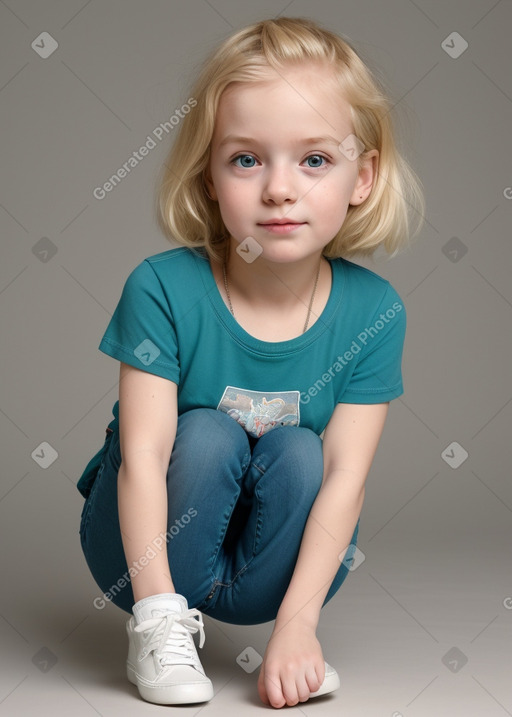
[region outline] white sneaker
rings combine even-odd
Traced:
[[[325,661],[325,676],[322,684],[318,690],[310,694],[310,698],[320,696],[326,694],[335,690],[340,687],[340,681],[339,676],[336,670]]]
[[[137,686],[141,697],[149,702],[160,704],[183,704],[209,701],[214,695],[212,682],[205,674],[197,653],[192,634],[199,631],[200,635],[199,647],[202,648],[205,639],[202,615],[197,609],[188,609],[187,599],[180,594],[168,593],[146,598],[137,602],[133,607],[134,616],[128,620],[126,626],[129,643],[127,663],[127,678]]]

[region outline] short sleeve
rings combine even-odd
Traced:
[[[377,310],[367,326],[361,328],[354,343],[359,347],[354,371],[346,388],[338,399],[339,403],[348,403],[369,404],[386,402],[399,397],[403,392],[401,364],[406,330],[406,310],[400,297],[389,283],[387,289]]]
[[[131,272],[126,281],[118,304],[99,345],[99,350],[118,360],[140,369],[178,383],[180,374],[177,339],[171,307],[159,279],[148,260],[144,260]]]

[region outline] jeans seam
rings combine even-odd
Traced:
[[[105,468],[105,460],[103,459],[99,467],[94,481],[88,496],[83,507],[83,512],[81,517],[80,530],[81,544],[85,552],[85,540],[91,516],[92,501],[97,490],[101,476]]]
[[[207,597],[208,600],[212,598],[216,592],[218,587],[223,587],[232,588],[235,582],[242,573],[245,572],[248,566],[252,560],[254,556],[254,554],[247,563],[238,570],[236,574],[232,579],[232,580],[226,583],[216,578],[213,578],[213,585]]]
[[[232,581],[233,583],[243,571],[245,571],[253,560],[256,554],[257,544],[261,534],[261,527],[262,523],[261,518],[261,497],[258,493],[258,487],[257,485],[254,491],[254,495],[257,499],[257,505],[256,528],[251,551],[251,556],[244,566],[236,574]],[[258,470],[263,476],[266,471],[266,469],[261,468],[253,462],[252,466]]]
[[[210,570],[212,578],[214,585],[212,589],[209,594],[209,596],[218,584],[224,585],[224,583],[221,583],[215,575],[212,568],[216,561],[218,557],[220,551],[223,545],[224,541],[229,525],[232,516],[238,499],[238,495],[234,500],[230,508],[230,512],[224,527],[223,532],[220,536],[211,559],[211,563]]]
[[[241,466],[242,474],[243,475],[245,474],[251,462],[252,455],[250,450],[247,450],[244,456],[244,458]]]

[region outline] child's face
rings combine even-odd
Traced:
[[[344,222],[349,204],[360,204],[369,193],[374,173],[373,160],[377,152],[372,153],[359,173],[357,161],[348,159],[338,147],[353,130],[349,107],[335,92],[334,80],[323,69],[307,66],[299,69],[287,68],[281,75],[269,69],[267,82],[231,85],[223,94],[220,101],[211,146],[208,186],[212,198],[218,201],[223,220],[231,236],[239,243],[251,235],[263,248],[263,257],[271,261],[290,262],[319,252],[332,240]],[[282,227],[280,231],[262,225],[271,220],[284,218],[299,223],[289,231]],[[334,141],[310,140],[330,135]]]

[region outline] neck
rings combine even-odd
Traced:
[[[308,306],[319,270],[321,278],[323,265],[327,265],[327,260],[323,258],[321,250],[303,259],[292,262],[273,262],[259,257],[253,262],[249,264],[236,252],[236,246],[231,242],[226,258],[226,265],[230,291],[254,306],[262,307],[269,306],[284,309],[296,307],[298,301]]]

